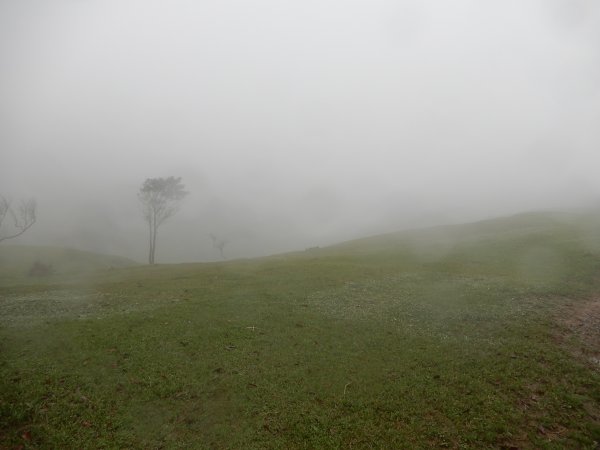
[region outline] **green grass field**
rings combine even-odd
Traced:
[[[258,259],[209,264],[136,266],[127,261],[82,265],[81,260],[94,261],[93,255],[77,253],[47,257],[57,268],[53,276],[33,278],[24,276],[32,258],[18,248],[0,247],[0,448],[241,448],[245,449],[344,448],[557,448],[595,449],[600,441],[600,370],[594,332],[600,323],[582,320],[579,329],[569,319],[592,307],[600,286],[600,220],[594,215],[528,214],[491,221],[372,237],[330,247]]]

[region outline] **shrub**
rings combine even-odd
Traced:
[[[45,264],[39,261],[35,261],[31,267],[28,272],[28,276],[32,277],[35,276],[47,276],[53,274],[54,270],[51,264]]]

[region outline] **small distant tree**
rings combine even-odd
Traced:
[[[228,242],[227,240],[221,239],[220,239],[215,235],[211,233],[210,236],[212,240],[214,248],[218,249],[223,259],[225,258],[224,253],[224,249]]]
[[[8,217],[13,222],[12,231],[7,234],[2,233],[0,236],[0,242],[18,237],[27,231],[36,221],[36,215],[37,205],[35,199],[23,200],[16,211],[12,206],[11,201],[0,195],[0,230],[6,227],[6,221]]]
[[[178,211],[181,201],[189,194],[185,190],[180,177],[171,177],[165,178],[149,178],[145,180],[138,193],[138,198],[142,206],[143,217],[148,224],[149,230],[149,264],[155,264],[155,259],[156,241],[158,228],[168,219]]]

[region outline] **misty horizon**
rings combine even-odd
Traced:
[[[38,204],[38,223],[12,244],[62,245],[145,260],[147,232],[136,195],[145,178],[179,176],[189,192],[179,211],[159,231],[157,262],[211,261],[222,258],[211,242],[210,233],[227,240],[226,258],[250,257],[331,244],[358,237],[416,227],[464,222],[529,211],[596,207],[600,199],[600,180],[596,175],[600,154],[600,6],[590,0],[519,1],[490,4],[464,0],[451,3],[410,1],[303,2],[299,4],[224,2],[52,2],[25,1],[0,3],[0,194],[14,199],[36,197]]]

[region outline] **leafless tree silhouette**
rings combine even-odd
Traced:
[[[6,225],[7,218],[10,218],[12,222],[12,230],[5,235],[0,235],[0,242],[18,237],[27,231],[36,221],[36,217],[37,205],[35,199],[23,200],[16,211],[13,207],[11,201],[0,195],[0,230],[3,228],[7,228]]]
[[[213,242],[213,247],[219,250],[222,258],[225,259],[224,253],[224,249],[228,242],[227,240],[218,238],[217,236],[212,233],[211,232],[210,236]]]

